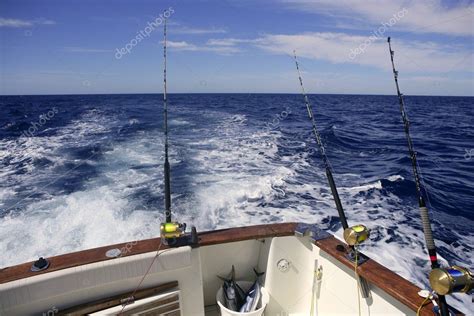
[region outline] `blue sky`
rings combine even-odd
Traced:
[[[430,95],[474,95],[473,59],[474,5],[469,1],[319,0],[276,0],[272,1],[228,0],[205,1],[193,0],[159,1],[143,0],[125,1],[87,0],[77,1],[1,0],[0,5],[0,94],[153,93],[162,93],[162,25],[157,26],[138,42],[137,37],[153,21],[158,24],[160,14],[171,8],[169,23],[169,92],[230,92],[299,93],[299,86],[291,53],[295,48],[299,56],[306,88],[311,93],[394,94],[394,86],[385,36],[391,36],[402,90],[405,94]],[[135,39],[137,43],[118,60],[116,52]]]

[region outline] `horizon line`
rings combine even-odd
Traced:
[[[11,97],[34,96],[67,96],[90,95],[156,95],[162,95],[164,92],[142,92],[138,93],[80,93],[58,94],[0,94],[0,97]],[[299,95],[302,93],[290,92],[224,92],[167,92],[168,95],[179,94],[229,94],[227,95],[236,94],[244,94],[251,95],[249,94],[274,95]],[[395,94],[375,94],[371,93],[367,94],[359,93],[308,93],[308,95],[336,95],[359,96],[398,96]],[[474,95],[448,95],[410,94],[402,94],[405,96],[413,96],[436,97],[474,97]]]

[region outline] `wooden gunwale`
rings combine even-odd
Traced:
[[[106,257],[106,251],[115,248],[124,250],[122,256],[129,256],[156,251],[160,243],[160,237],[144,240],[105,246],[57,256],[49,257],[50,266],[46,271],[36,272],[29,271],[34,262],[29,262],[18,265],[0,269],[0,284],[22,279],[46,273],[93,263],[115,259]],[[420,288],[374,260],[370,259],[359,267],[357,272],[371,284],[376,286],[415,312],[424,300],[417,294]],[[200,247],[218,244],[248,240],[295,235],[293,234],[298,223],[275,223],[269,224],[216,230],[199,233],[199,243]],[[337,245],[345,245],[335,237],[331,237],[314,242],[319,248],[349,268],[354,268],[353,263],[346,258],[343,252],[336,250]],[[432,306],[431,302],[422,309],[420,315],[432,316]],[[163,244],[162,249],[169,248]]]

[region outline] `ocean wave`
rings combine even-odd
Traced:
[[[84,96],[80,104],[73,96],[62,96],[44,103],[39,112],[60,101],[65,104],[58,115],[56,125],[46,126],[46,132],[32,137],[19,137],[10,123],[1,121],[0,151],[2,184],[0,188],[0,251],[5,255],[0,258],[1,267],[34,259],[103,245],[153,237],[159,235],[159,223],[163,218],[163,150],[162,117],[155,105],[156,96]],[[208,96],[171,95],[175,102],[170,102],[170,150],[173,210],[175,217],[202,230],[266,223],[293,221],[316,223],[342,239],[342,230],[320,158],[300,96]],[[390,101],[381,96],[321,96],[321,105],[315,113],[323,131],[323,137],[344,208],[350,224],[364,223],[372,230],[371,238],[362,250],[373,258],[421,287],[427,287],[426,275],[430,268],[425,251],[413,179],[402,128]],[[474,237],[469,220],[473,175],[472,164],[464,160],[464,150],[445,152],[445,147],[437,149],[419,126],[413,126],[413,134],[427,137],[420,149],[420,161],[438,155],[443,156],[443,170],[435,169],[436,163],[426,164],[423,175],[432,194],[435,233],[442,260],[474,267]],[[292,113],[268,127],[273,118],[291,105]],[[459,131],[445,134],[449,139],[460,134],[457,146],[470,144]],[[427,120],[423,117],[433,135],[439,132],[435,118]],[[464,309],[470,304],[464,299],[453,304]],[[355,102],[367,101],[364,107],[355,109]],[[25,108],[16,117],[30,113]],[[73,113],[66,118],[66,107]],[[467,122],[460,122],[460,126],[472,126]]]

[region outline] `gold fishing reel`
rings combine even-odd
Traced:
[[[453,293],[467,293],[474,289],[474,275],[466,268],[454,265],[454,266],[446,268],[436,268],[431,271],[429,277],[430,284],[432,289],[436,292],[441,295],[445,295]]]
[[[160,229],[161,241],[166,245],[172,247],[177,247],[189,245],[192,247],[198,247],[199,239],[196,228],[193,225],[191,228],[191,232],[186,234],[186,224],[177,222],[165,222],[160,225]]]
[[[345,229],[343,235],[344,239],[348,245],[352,246],[356,246],[364,242],[369,237],[370,233],[367,227],[363,225],[354,225],[356,226],[349,227]]]
[[[186,228],[186,224],[182,224],[177,222],[165,222],[167,223],[162,223],[160,227],[160,232],[161,238],[167,239],[180,238],[180,237],[184,236]]]

